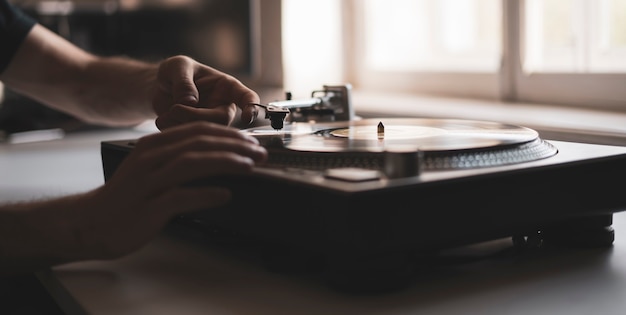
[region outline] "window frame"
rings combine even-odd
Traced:
[[[626,111],[626,73],[525,73],[522,65],[524,46],[524,0],[501,0],[503,24],[501,66],[496,73],[480,72],[396,72],[366,69],[362,54],[358,54],[365,46],[363,35],[358,31],[364,29],[364,15],[362,1],[358,0],[344,1],[341,9],[344,20],[344,59],[346,79],[353,84],[354,88],[369,91],[403,93],[452,97],[463,97],[510,102],[536,103],[605,110]]]

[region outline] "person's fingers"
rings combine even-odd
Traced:
[[[213,123],[201,121],[176,126],[162,132],[159,132],[144,136],[139,139],[136,144],[136,148],[146,148],[144,149],[161,147],[168,144],[181,142],[181,139],[186,139],[201,135],[208,135],[222,138],[227,137],[243,140],[257,144],[259,143],[257,139],[253,137],[241,132],[237,129]]]
[[[194,183],[199,183],[203,186],[220,186],[225,185],[217,178],[224,178],[220,176],[244,175],[249,173],[253,170],[254,163],[251,158],[240,156],[232,153],[220,152],[220,153],[213,152],[209,153],[201,153],[187,154],[179,156],[162,167],[154,171],[151,175],[153,182],[153,186],[150,193],[158,196],[172,187],[182,186]],[[206,182],[209,178],[212,182]]]
[[[158,76],[158,80],[162,83],[162,87],[167,91],[171,88],[171,98],[176,103],[192,106],[196,105],[200,96],[194,81],[195,70],[195,61],[187,58],[177,56],[169,59],[159,68]]]
[[[193,158],[193,156],[186,156],[208,153],[213,153],[223,155],[215,157],[207,154],[204,158],[207,159],[207,164],[226,163],[218,159],[229,153],[250,159],[252,163],[260,163],[266,160],[267,156],[267,151],[262,146],[232,138],[218,138],[206,136],[204,137],[196,137],[180,140],[179,142],[161,146],[158,148],[137,154],[133,159],[139,161],[142,166],[138,167],[146,167],[146,172],[153,172],[176,159]]]
[[[108,182],[106,187],[115,194],[117,199],[137,200],[151,199],[177,187],[181,187],[194,181],[220,175],[244,174],[252,170],[254,162],[251,158],[230,152],[217,151],[209,152],[187,152],[183,154],[176,155],[171,159],[164,159],[160,161],[156,159],[142,158],[147,155],[138,158],[125,160]]]
[[[181,77],[173,82],[173,98],[176,103],[182,104],[190,106],[195,106],[198,102],[199,98],[199,94],[195,85],[193,81],[193,75],[192,73],[187,76]]]
[[[241,111],[241,120],[246,123],[252,123],[258,115],[258,108],[252,104],[260,103],[260,97],[256,92],[250,89],[237,79],[231,75],[224,74],[216,79],[208,76],[203,78],[198,79],[197,84],[199,91],[203,98],[200,101],[204,107],[229,104],[234,103]]]
[[[267,159],[267,150],[258,144],[258,140],[241,132],[236,129],[209,123],[202,122],[174,127],[164,132],[145,136],[138,140],[133,150],[116,172],[119,177],[130,177],[141,187],[152,187],[143,191],[145,195],[157,194],[171,186],[181,185],[194,180],[215,175],[249,172],[256,163],[261,163]],[[112,179],[116,178],[115,174]]]
[[[255,92],[244,87],[244,89],[240,91],[239,96],[235,102],[237,106],[241,109],[241,121],[251,125],[258,116],[258,109],[256,105],[253,105],[260,103],[260,99],[259,95]]]
[[[236,114],[236,108],[232,103],[227,105],[214,108],[203,108],[186,106],[181,104],[176,104],[167,111],[158,116],[155,122],[160,131],[179,125],[196,121],[204,121],[216,123],[227,126],[232,122]]]
[[[255,105],[249,104],[250,105],[243,106],[241,114],[241,121],[248,123],[249,126],[251,124],[257,119],[258,115],[258,109]]]
[[[157,77],[158,87],[153,96],[152,103],[154,110],[158,117],[156,123],[160,130],[191,121],[204,120],[230,125],[234,121],[238,107],[241,111],[241,121],[250,124],[258,117],[258,108],[252,104],[259,103],[260,99],[257,93],[246,86],[237,78],[207,66],[203,65],[188,57],[182,56],[173,56],[161,63]],[[199,111],[192,108],[203,108],[212,109],[215,111]],[[180,109],[181,105],[188,105],[189,109]]]

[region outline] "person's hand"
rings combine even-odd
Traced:
[[[157,115],[156,124],[160,130],[192,121],[206,121],[229,125],[234,121],[237,111],[237,106],[241,111],[241,121],[245,123],[252,123],[258,114],[258,109],[252,104],[260,101],[258,94],[247,87],[237,79],[232,76],[200,63],[186,56],[173,56],[160,63],[157,76],[157,87],[153,100],[153,108]]]
[[[231,199],[231,192],[224,187],[212,186],[184,185],[187,183],[213,176],[235,174],[245,174],[251,172],[255,163],[262,163],[267,157],[267,151],[253,138],[245,135],[234,128],[206,122],[195,122],[173,127],[156,134],[149,135],[139,139],[131,152],[120,165],[110,179],[101,187],[84,195],[77,213],[81,238],[91,251],[87,257],[106,258],[114,258],[134,251],[153,238],[176,215],[191,211],[214,208],[225,204]]]

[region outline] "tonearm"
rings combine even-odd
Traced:
[[[253,104],[264,108],[266,113],[265,118],[270,120],[271,127],[277,130],[284,128],[284,121],[293,122],[324,121],[348,121],[354,119],[354,110],[352,106],[350,94],[351,90],[351,84],[334,86],[328,85],[324,85],[322,90],[316,90],[311,93],[311,98],[301,99],[292,99],[289,92],[286,93],[286,100],[270,102],[266,105],[260,104]]]

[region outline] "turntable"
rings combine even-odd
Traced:
[[[268,261],[279,264],[314,265],[322,269],[333,283],[340,287],[360,290],[394,288],[405,284],[420,261],[439,251],[475,243],[509,237],[518,245],[610,246],[613,241],[612,214],[626,209],[626,200],[618,183],[626,179],[626,147],[545,140],[534,129],[495,122],[448,119],[400,118],[359,119],[352,116],[349,101],[349,87],[326,87],[322,97],[311,107],[335,101],[333,110],[309,108],[316,118],[315,122],[305,117],[290,119],[293,104],[273,109],[287,114],[274,119],[286,119],[284,125],[278,123],[242,130],[258,139],[269,150],[269,163],[257,167],[251,176],[210,178],[201,184],[218,182],[233,189],[234,200],[222,210],[202,211],[180,217],[173,224],[194,228],[231,243],[254,245]],[[101,146],[105,179],[110,178],[119,164],[132,149],[133,139],[126,141],[104,141]],[[338,120],[333,113],[337,108],[345,115]]]

